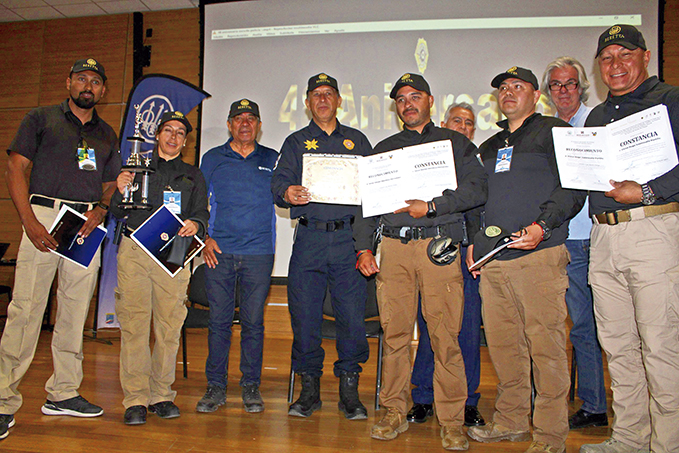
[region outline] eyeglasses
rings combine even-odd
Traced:
[[[555,91],[553,92],[561,91],[562,88],[565,87],[567,91],[573,91],[577,89],[579,85],[579,83],[575,81],[569,81],[564,84],[561,83],[556,81],[554,81],[549,83],[549,87],[550,91]]]

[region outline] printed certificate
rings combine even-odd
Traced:
[[[666,105],[658,105],[602,127],[564,128],[552,128],[557,162],[561,183],[564,188],[601,191],[607,191],[613,189],[608,180],[622,181],[629,180],[642,184],[671,170],[678,162],[676,147]]]
[[[312,202],[322,203],[356,205],[361,205],[358,163],[360,156],[353,155],[316,154],[305,153],[303,157],[302,185],[309,190]]]
[[[364,217],[386,214],[406,206],[405,200],[418,199],[427,201],[442,194],[445,189],[457,189],[457,181],[451,140],[442,140],[434,142],[407,147],[361,158],[359,164],[363,212]]]

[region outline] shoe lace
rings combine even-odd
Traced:
[[[401,416],[400,412],[396,409],[390,407],[384,417],[384,421],[391,425],[396,423],[400,423],[401,421]]]
[[[220,389],[216,386],[208,386],[208,387],[204,396],[204,399],[216,399],[219,395],[221,393]]]
[[[253,385],[249,386],[244,386],[243,389],[243,398],[247,400],[255,400],[260,398],[259,390],[257,386]]]

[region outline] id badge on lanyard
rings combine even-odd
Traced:
[[[78,144],[77,149],[77,156],[78,166],[80,170],[89,171],[96,171],[97,169],[95,150],[87,145],[85,139],[81,138]]]
[[[170,189],[163,192],[163,201],[165,206],[172,212],[177,215],[181,215],[181,192],[177,191],[173,191],[170,187]]]
[[[497,155],[495,169],[495,173],[498,173],[510,171],[513,150],[513,146],[508,146],[499,149]]]

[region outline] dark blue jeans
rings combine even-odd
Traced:
[[[329,232],[299,225],[297,231],[289,268],[288,283],[288,302],[293,333],[292,366],[295,373],[305,373],[315,377],[321,377],[325,352],[322,348],[321,328],[323,312],[323,303],[328,285],[332,296],[332,304],[336,321],[337,337],[336,344],[338,359],[334,365],[334,374],[338,377],[341,373],[362,371],[360,364],[368,360],[369,349],[366,337],[364,320],[367,295],[366,280],[355,267],[356,262],[351,229]]]
[[[208,342],[209,351],[206,363],[206,373],[208,384],[225,388],[227,384],[229,350],[231,345],[232,324],[235,310],[236,280],[240,280],[241,359],[240,364],[241,377],[240,385],[260,384],[263,348],[264,328],[263,322],[264,308],[270,285],[274,259],[274,255],[232,255],[224,253],[218,256],[219,263],[215,269],[206,268],[206,287],[210,310]]]
[[[468,395],[466,405],[477,406],[481,394],[477,392],[480,382],[480,352],[481,300],[479,293],[479,278],[475,279],[470,274],[464,261],[466,255],[467,247],[462,247],[462,260],[461,264],[464,282],[464,301],[465,305],[462,324],[458,339],[465,366]],[[418,314],[417,319],[420,336],[411,379],[411,383],[415,386],[412,390],[412,398],[414,403],[425,404],[432,404],[434,400],[433,389],[434,357],[430,342],[427,326],[422,314],[421,304],[418,304]]]
[[[569,335],[575,351],[577,367],[577,395],[583,402],[581,409],[591,413],[605,413],[607,408],[601,348],[597,339],[596,327],[593,309],[593,302],[591,289],[588,283],[588,273],[590,240],[566,240],[566,246],[570,254],[571,260],[567,267],[569,286],[565,296],[569,315],[574,324]]]

